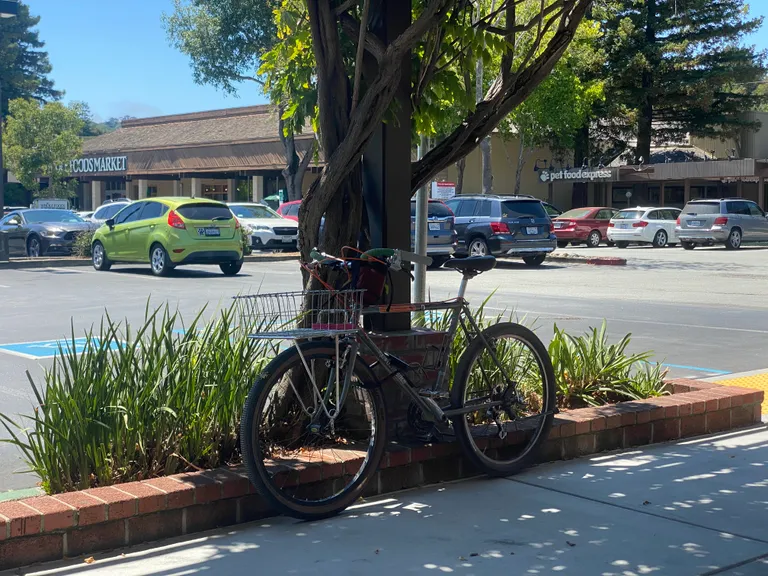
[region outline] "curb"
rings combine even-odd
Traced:
[[[47,258],[45,259],[13,260],[0,262],[0,270],[29,269],[92,266],[91,259],[77,258]],[[244,256],[244,262],[263,262],[290,261],[294,260],[298,261],[299,253],[287,253],[285,254],[269,254]]]
[[[80,556],[262,519],[274,515],[255,490],[242,467],[196,472],[62,494],[0,503],[0,570]],[[759,424],[763,392],[688,380],[673,380],[667,384],[673,395],[594,408],[575,409],[558,415],[540,455],[540,462],[580,457],[605,451],[716,433]],[[461,458],[456,444],[399,445],[392,443],[363,497],[368,497],[415,487],[477,476],[478,472]],[[323,489],[323,485],[343,475],[344,462],[324,463],[308,462],[296,480]],[[505,442],[512,443],[519,432],[512,432]]]
[[[598,265],[622,266],[627,265],[627,259],[616,257],[605,257],[601,256],[595,257],[588,257],[573,255],[562,255],[560,256],[548,256],[546,261],[557,262],[565,262],[581,264]]]

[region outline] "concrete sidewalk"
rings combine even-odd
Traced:
[[[311,524],[283,518],[147,547],[96,556],[90,565],[81,560],[8,574],[32,574],[108,576],[148,575],[311,574],[512,574],[639,575],[643,574],[756,576],[768,574],[768,429],[763,426],[749,430],[537,467],[512,479],[480,479],[404,492],[356,506],[341,517]]]

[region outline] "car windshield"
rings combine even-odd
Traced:
[[[559,218],[567,218],[576,219],[585,218],[592,213],[592,209],[580,208],[582,209],[573,209],[564,213],[559,216]]]
[[[208,203],[196,202],[194,203],[186,204],[179,207],[176,211],[185,218],[191,220],[231,220],[234,216],[226,205],[218,203]]]
[[[645,213],[645,210],[623,210],[614,215],[613,219],[618,220],[624,220],[641,219]]]
[[[683,211],[683,214],[688,214],[692,215],[699,214],[720,214],[720,202],[699,202],[697,203],[693,203],[686,205]]]
[[[260,219],[281,218],[281,216],[266,206],[250,205],[234,205],[230,207],[231,211],[239,218],[250,219]]]
[[[436,201],[434,202],[429,202],[428,207],[428,218],[448,218],[454,216],[453,212],[442,202]],[[416,202],[412,201],[411,204],[411,218],[415,217],[416,207]]]
[[[85,221],[76,214],[67,210],[32,210],[23,212],[24,217],[28,223],[81,223]]]
[[[533,201],[510,201],[502,202],[502,218],[514,218],[527,217],[540,218],[547,217],[547,214],[541,202],[532,200]]]

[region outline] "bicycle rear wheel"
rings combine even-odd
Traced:
[[[534,333],[522,326],[512,323],[500,323],[483,330],[488,347],[481,337],[474,338],[459,360],[451,393],[452,408],[472,409],[452,419],[454,429],[463,453],[479,469],[492,476],[507,476],[518,472],[534,462],[542,442],[546,439],[552,424],[556,403],[555,378],[547,350]]]
[[[360,496],[367,482],[377,469],[385,447],[386,429],[384,402],[380,388],[371,384],[366,365],[356,361],[350,387],[342,406],[334,406],[334,393],[326,404],[328,410],[338,409],[338,417],[330,419],[318,402],[315,410],[315,394],[309,376],[311,371],[320,394],[324,395],[329,386],[335,389],[337,361],[342,382],[350,360],[343,345],[337,358],[334,342],[322,341],[294,346],[277,356],[265,369],[253,386],[246,401],[241,426],[241,443],[243,455],[251,480],[269,503],[282,513],[305,520],[325,518],[341,512]]]

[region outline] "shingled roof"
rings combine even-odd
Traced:
[[[86,140],[83,145],[83,152],[88,155],[130,151],[153,150],[172,148],[205,146],[242,143],[279,141],[277,109],[273,106],[262,105],[221,110],[129,120],[124,121],[118,130]],[[310,128],[300,138],[313,138]]]

